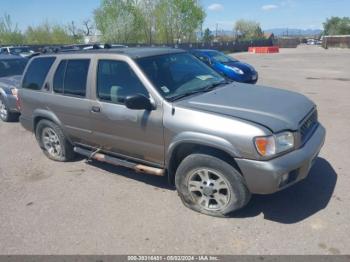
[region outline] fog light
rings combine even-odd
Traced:
[[[281,176],[280,187],[282,187],[287,184],[289,177],[289,173],[285,173],[287,174],[284,174]]]

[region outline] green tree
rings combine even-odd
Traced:
[[[199,4],[198,1],[192,0],[160,0],[155,12],[157,28],[157,36],[159,41],[163,43],[186,42],[191,42],[195,36],[196,30],[198,30],[203,23],[205,17],[205,13],[203,9]]]
[[[60,25],[52,25],[47,22],[42,24],[35,27],[28,27],[25,33],[26,39],[27,44],[71,44],[78,43],[82,40],[74,36],[69,34],[68,30],[64,27]]]
[[[203,39],[202,38],[203,42],[208,43],[212,41],[213,41],[213,37],[212,33],[209,28],[206,28],[204,32]]]
[[[344,18],[338,17],[332,17],[328,19],[327,19],[325,23],[323,24],[324,28],[324,34],[327,35],[349,35],[350,33],[350,17],[342,17]]]
[[[12,22],[10,15],[4,13],[3,17],[0,17],[0,44],[5,45],[19,45],[24,43],[25,39],[23,35],[19,29],[16,23],[15,26]]]
[[[234,26],[234,29],[237,34],[237,38],[239,39],[246,40],[251,40],[263,38],[264,36],[263,32],[261,28],[260,23],[254,21],[241,19],[236,22]]]
[[[137,20],[135,21],[137,25],[141,28],[142,34],[141,38],[145,43],[152,44],[154,41],[156,30],[156,20],[155,15],[156,9],[159,3],[159,0],[142,0],[136,2],[136,11],[137,13],[136,18]]]
[[[136,2],[131,0],[102,0],[100,7],[94,11],[94,17],[97,29],[101,32],[103,41],[106,42],[124,43],[137,42],[139,39],[141,29],[140,28],[140,20],[138,17],[140,14],[137,9]]]

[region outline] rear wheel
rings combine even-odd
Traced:
[[[0,119],[5,122],[9,122],[13,121],[18,120],[18,115],[17,113],[13,113],[9,111],[2,97],[0,97]]]
[[[50,121],[46,120],[41,120],[37,125],[36,131],[36,135],[38,142],[44,153],[47,157],[53,160],[63,162],[68,161],[74,159],[74,155],[73,147],[64,135],[60,127],[54,123]]]
[[[234,167],[228,163],[214,156],[203,154],[191,154],[182,161],[177,170],[175,180],[176,185],[179,195],[186,206],[198,212],[213,216],[224,217],[230,213],[243,207],[250,201],[250,193],[247,188],[242,177]]]

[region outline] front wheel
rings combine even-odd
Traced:
[[[234,167],[225,161],[217,157],[204,154],[191,154],[182,161],[177,170],[175,180],[177,190],[184,204],[188,207],[198,212],[212,216],[225,217],[230,213],[243,207],[249,202],[251,196],[246,186],[242,177]]]

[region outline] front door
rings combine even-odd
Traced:
[[[124,104],[125,98],[130,95],[141,94],[150,97],[149,93],[137,76],[133,70],[126,61],[112,60],[97,60],[96,100],[92,102],[91,111],[93,138],[95,145],[101,149],[139,160],[161,165],[164,163],[164,148],[162,112],[162,107],[158,105],[156,109],[151,111],[143,110],[132,110],[127,108]]]

